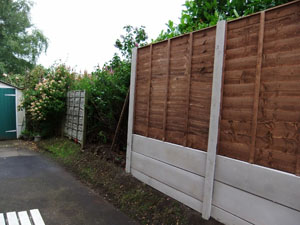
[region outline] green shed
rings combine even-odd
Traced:
[[[4,82],[0,80],[0,140],[14,139],[19,138],[24,127],[25,113],[24,111],[19,111],[18,106],[20,103],[23,96],[22,90],[19,88]]]

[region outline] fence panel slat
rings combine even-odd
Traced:
[[[149,66],[149,50],[150,46],[149,46],[142,48],[138,49],[137,58],[138,59],[136,65],[136,79],[135,84],[136,86],[135,91],[134,124],[134,133],[139,134],[145,136],[147,131],[147,104],[148,98],[147,94],[148,88],[147,84],[148,84]]]
[[[164,121],[163,123],[164,117],[164,103],[166,96],[167,92],[166,87],[167,69],[168,41],[164,41],[158,44],[153,45],[152,56],[152,72],[151,81],[150,104],[149,128],[148,137],[153,138],[160,140],[163,140],[164,132],[163,127]]]
[[[167,140],[166,139],[166,135],[167,117],[168,99],[169,89],[170,65],[170,59],[171,45],[171,41],[172,40],[168,39],[167,49],[167,67],[166,84],[166,93],[164,101],[164,109],[163,126],[163,141]]]
[[[186,108],[187,78],[186,74],[188,49],[188,45],[189,35],[183,35],[175,38],[171,40],[170,63],[169,85],[168,96],[168,100],[166,134],[166,141],[177,144],[182,145],[184,141],[185,124]]]
[[[253,115],[252,123],[251,138],[251,144],[249,158],[249,162],[254,164],[255,152],[256,135],[257,127],[258,110],[259,106],[259,97],[261,82],[262,61],[263,49],[264,34],[265,18],[265,13],[263,10],[260,14],[259,38],[258,42],[257,63],[256,69],[255,88],[254,94]]]
[[[185,137],[183,145],[186,146],[187,146],[188,137],[189,131],[189,125],[188,127],[189,121],[189,117],[190,101],[190,97],[191,79],[192,62],[193,46],[193,33],[190,33],[189,42],[189,51],[187,59],[187,66],[186,70],[187,78],[187,87],[186,110],[185,135]]]
[[[148,85],[147,83],[148,89],[148,93],[147,97],[148,95],[147,104],[147,125],[146,136],[149,136],[149,131],[150,109],[151,105],[150,107],[151,93],[151,86],[152,70],[152,56],[153,50],[153,46],[151,43],[150,48],[150,53],[149,66],[149,70]]]

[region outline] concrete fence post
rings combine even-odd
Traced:
[[[204,195],[202,214],[203,219],[209,219],[211,214],[211,209],[213,193],[213,188],[215,169],[217,146],[219,130],[219,125],[220,111],[222,92],[223,70],[224,60],[224,56],[226,29],[226,21],[219,21],[217,25],[216,32],[215,52],[214,59],[214,68],[213,75],[212,94],[211,101],[210,120],[209,131],[208,144],[205,177],[204,192],[203,197]]]
[[[131,71],[130,89],[129,104],[128,124],[127,142],[126,159],[126,167],[125,169],[127,173],[130,173],[131,171],[131,161],[132,143],[133,131],[134,119],[134,115],[135,95],[135,88],[136,76],[137,56],[137,48],[134,48],[132,51]]]

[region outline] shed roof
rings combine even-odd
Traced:
[[[23,90],[23,88],[20,88],[14,85],[8,83],[4,81],[0,80],[0,83],[2,83],[11,87],[15,88],[19,90]]]

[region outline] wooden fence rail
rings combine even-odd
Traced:
[[[218,154],[232,158],[299,175],[300,171],[300,1],[291,3],[243,18],[228,22],[226,31],[220,117],[219,126]],[[205,29],[140,48],[137,52],[137,59],[135,87],[135,97],[133,133],[144,136],[200,150],[207,151],[211,108],[212,83],[215,52],[216,26]]]

